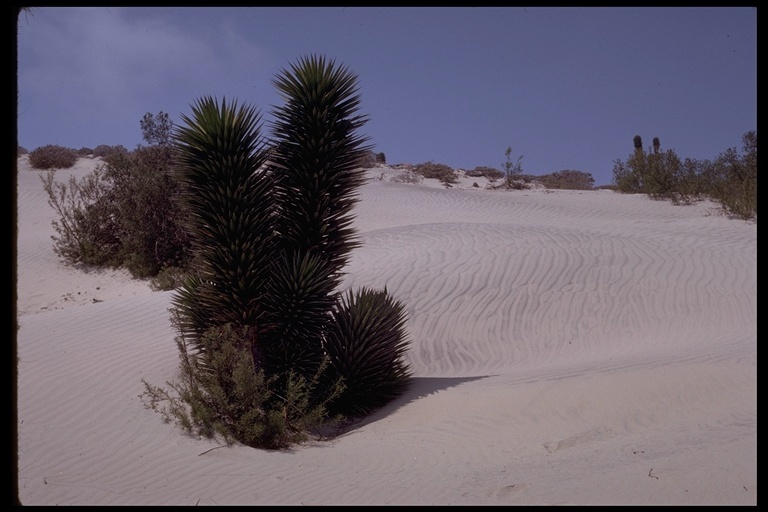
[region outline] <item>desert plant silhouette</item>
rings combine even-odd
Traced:
[[[182,425],[198,424],[198,432],[219,432],[253,446],[283,447],[300,439],[296,432],[347,416],[364,415],[405,391],[411,375],[403,359],[407,344],[405,308],[387,292],[367,289],[344,296],[339,289],[351,251],[360,244],[352,226],[356,192],[365,177],[358,161],[370,150],[366,138],[355,133],[368,119],[357,114],[360,104],[356,74],[318,55],[303,58],[272,80],[286,103],[274,110],[273,140],[262,136],[261,114],[256,108],[210,97],[199,99],[173,135],[178,153],[178,177],[182,185],[195,262],[188,278],[172,298],[181,360],[182,384],[174,386],[192,414],[185,414],[177,401],[172,411]],[[166,392],[147,384],[148,395],[157,398]],[[253,428],[243,428],[243,414]]]

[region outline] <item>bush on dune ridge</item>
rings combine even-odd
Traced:
[[[157,277],[163,273],[168,273],[152,283],[159,289],[178,286],[178,279],[171,279],[178,269],[186,267],[190,258],[188,233],[181,225],[182,214],[178,203],[179,189],[178,182],[170,175],[174,166],[174,150],[168,143],[137,147],[131,153],[121,146],[97,146],[93,151],[94,155],[102,157],[103,163],[93,172],[77,180],[73,175],[66,184],[55,181],[53,170],[41,177],[50,205],[60,217],[52,223],[57,233],[54,237],[54,252],[69,262],[100,266],[125,267],[136,278]]]
[[[57,145],[46,145],[37,148],[29,153],[29,163],[33,168],[38,169],[47,170],[45,169],[69,168],[73,167],[77,161],[79,157],[78,153],[72,149]]]
[[[734,217],[746,220],[757,218],[757,134],[753,130],[742,135],[742,154],[731,148],[722,153],[713,161],[687,158],[682,162],[673,150],[661,151],[659,137],[653,138],[653,147],[643,151],[641,136],[637,135],[633,139],[634,151],[625,161],[615,160],[613,171],[613,184],[619,193],[641,193],[658,200],[669,200],[676,204],[689,204],[707,197],[720,204],[723,212]]]

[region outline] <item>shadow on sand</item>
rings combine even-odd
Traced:
[[[364,426],[382,419],[393,413],[403,406],[437,392],[458,386],[464,383],[492,377],[488,375],[473,377],[413,377],[407,390],[400,396],[388,404],[368,415],[361,418],[351,419],[336,427],[323,430],[320,434],[321,438],[328,440],[338,438],[351,433]]]

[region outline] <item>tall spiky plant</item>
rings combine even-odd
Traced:
[[[352,249],[358,245],[354,235],[352,209],[357,200],[355,192],[363,182],[365,172],[358,167],[359,160],[371,147],[364,145],[368,138],[357,135],[355,131],[366,123],[366,116],[356,115],[360,105],[356,75],[321,56],[307,56],[280,73],[273,81],[286,104],[274,110],[273,128],[275,143],[270,162],[279,212],[277,222],[279,259],[286,263],[275,270],[273,285],[269,295],[270,313],[276,327],[268,333],[268,361],[272,372],[283,373],[290,367],[305,375],[312,374],[322,358],[323,335],[329,324],[344,266]]]
[[[188,226],[197,263],[194,274],[178,292],[173,301],[179,312],[179,328],[185,340],[196,350],[202,349],[199,341],[206,328],[228,324],[251,327],[256,335],[267,327],[263,325],[264,309],[261,304],[266,293],[274,247],[272,184],[267,172],[263,170],[269,152],[261,133],[261,116],[256,109],[223,99],[220,104],[213,97],[203,97],[194,105],[192,117],[181,116],[186,125],[177,128],[174,137],[178,151],[178,177],[184,188],[183,202],[188,214]]]

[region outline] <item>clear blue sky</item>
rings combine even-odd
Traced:
[[[658,7],[654,8],[584,7],[419,8],[395,7],[183,8],[47,7],[21,13],[18,20],[18,143],[30,150],[50,143],[75,148],[122,144],[130,150],[142,143],[139,120],[146,112],[167,112],[176,123],[201,96],[225,97],[260,108],[267,123],[273,106],[281,102],[270,80],[305,54],[322,54],[358,74],[363,113],[370,119],[361,131],[390,164],[433,161],[468,170],[478,166],[503,167],[505,149],[511,146],[513,159],[522,155],[523,172],[538,175],[569,169],[592,173],[597,185],[611,183],[613,162],[630,156],[634,135],[640,135],[646,148],[659,136],[663,150],[672,149],[682,158],[711,159],[732,146],[741,151],[742,134],[757,129],[757,10],[752,7]]]

